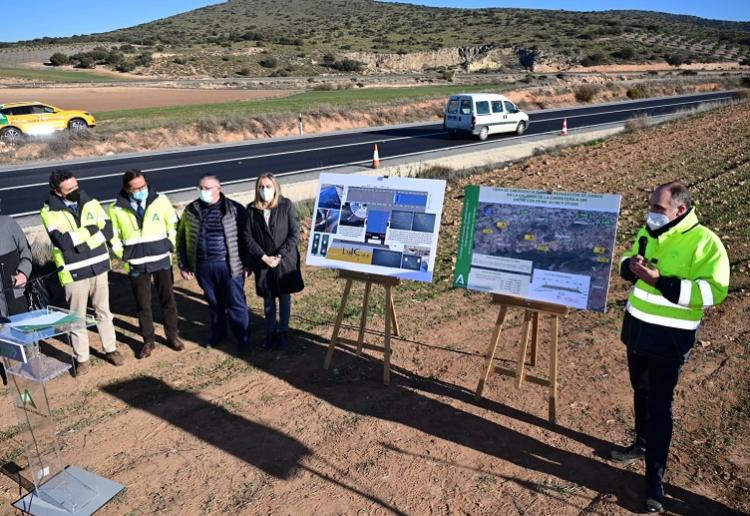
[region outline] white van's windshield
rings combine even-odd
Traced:
[[[447,113],[452,114],[456,114],[458,110],[459,106],[459,100],[457,99],[451,99],[449,102],[447,109]]]

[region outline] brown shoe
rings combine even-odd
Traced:
[[[146,344],[145,342],[138,355],[138,359],[143,359],[148,358],[151,354],[155,347],[154,342],[147,342]]]
[[[74,377],[78,377],[82,376],[86,374],[90,371],[90,366],[89,361],[79,362],[76,359],[75,364]]]
[[[121,355],[119,351],[116,350],[112,352],[105,353],[105,359],[115,366],[122,366],[125,361],[124,357]]]
[[[175,339],[169,341],[169,343],[170,347],[176,351],[181,351],[185,349],[185,345],[179,338],[175,338]]]

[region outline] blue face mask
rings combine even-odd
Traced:
[[[132,198],[137,201],[141,202],[145,201],[148,197],[148,188],[144,188],[143,190],[140,190],[136,192],[132,193]]]
[[[664,214],[655,212],[649,212],[647,219],[647,225],[652,231],[656,231],[670,222],[670,220],[668,216]]]

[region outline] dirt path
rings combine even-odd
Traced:
[[[248,357],[236,356],[233,342],[211,351],[198,346],[208,338],[207,312],[195,283],[176,280],[181,329],[189,348],[180,354],[161,345],[147,361],[135,360],[137,322],[126,278],[120,272],[111,274],[112,302],[126,365],[118,370],[98,359],[86,377],[56,379],[52,399],[64,421],[60,434],[68,461],[124,483],[128,490],[102,510],[100,514],[308,514],[573,515],[637,513],[642,503],[642,466],[621,469],[603,458],[613,445],[629,441],[632,418],[624,348],[618,338],[627,285],[614,278],[606,315],[575,311],[561,323],[559,426],[546,422],[546,392],[530,384],[518,391],[510,378],[491,377],[484,401],[472,397],[496,313],[487,296],[449,288],[464,189],[465,184],[622,193],[623,205],[617,251],[618,257],[643,221],[645,198],[655,182],[679,176],[694,189],[702,219],[722,237],[732,260],[732,291],[726,303],[708,315],[692,360],[685,366],[675,401],[676,428],[667,477],[668,511],[673,514],[725,515],[750,510],[750,453],[746,437],[750,428],[750,295],[750,238],[744,222],[750,215],[744,193],[750,177],[750,106],[743,105],[527,160],[474,176],[453,178],[447,195],[434,283],[406,283],[395,292],[404,338],[394,342],[392,386],[383,387],[381,361],[337,351],[330,373],[321,368],[341,287],[332,271],[304,268],[307,289],[295,298],[294,345],[288,352],[255,351]],[[6,399],[0,408],[1,458],[21,461],[14,416]],[[522,323],[516,312],[508,322],[498,361],[512,359]],[[18,486],[0,477],[0,514],[10,514],[7,504],[18,496]],[[248,285],[256,345],[262,339],[261,304]],[[382,293],[377,292],[371,326],[382,327]],[[548,367],[543,345],[538,370]],[[65,349],[57,344],[47,351],[61,356]],[[357,314],[346,319],[348,337]]]
[[[290,90],[197,89],[126,86],[98,86],[96,87],[33,88],[0,88],[0,103],[34,100],[51,104],[64,109],[81,109],[93,112],[98,112],[139,108],[216,103],[287,96],[297,92]]]

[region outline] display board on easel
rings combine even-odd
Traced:
[[[493,188],[467,186],[465,192],[461,232],[453,286],[493,293],[493,303],[499,304],[499,312],[476,393],[480,398],[490,372],[515,377],[517,388],[526,380],[550,388],[549,419],[556,420],[557,378],[557,359],[559,316],[567,314],[570,308],[605,311],[621,197],[620,195]],[[493,367],[493,361],[507,311],[513,307],[525,309],[521,344],[515,369]],[[549,315],[552,321],[550,339],[550,374],[548,379],[525,374],[525,365],[529,339],[531,343],[531,366],[536,366],[539,319],[541,314]]]
[[[444,180],[391,177],[373,177],[325,173],[320,175],[320,184],[313,214],[313,223],[306,256],[307,265],[339,269],[341,278],[346,280],[342,298],[324,366],[329,369],[335,347],[354,345],[358,354],[363,348],[375,349],[384,352],[384,383],[389,383],[390,335],[398,335],[398,325],[392,291],[401,280],[432,281],[446,184]],[[383,286],[386,294],[386,309],[384,346],[374,346],[363,342],[371,290],[373,285]],[[364,283],[365,289],[357,342],[338,337],[353,282]]]

